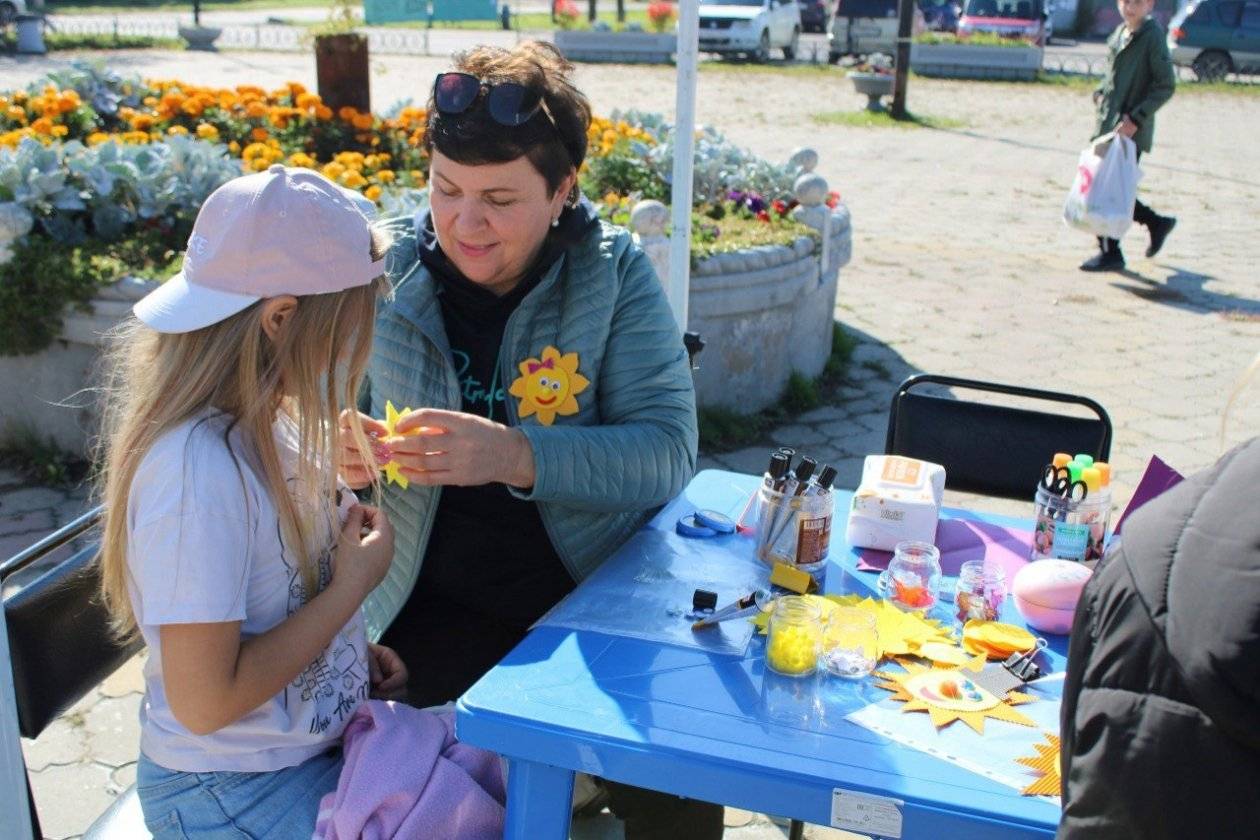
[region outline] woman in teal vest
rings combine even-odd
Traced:
[[[389,638],[410,670],[409,702],[426,706],[456,699],[525,636],[529,627],[685,487],[695,468],[697,436],[694,390],[687,354],[662,288],[646,256],[623,230],[601,222],[575,185],[587,148],[591,111],[585,96],[570,83],[571,66],[548,44],[526,43],[510,51],[486,46],[456,57],[456,72],[438,75],[428,110],[431,207],[416,217],[385,223],[394,238],[386,269],[396,288],[394,300],[380,313],[361,411],[379,420],[403,412],[392,429],[376,421],[364,422],[378,437],[375,463],[391,462],[382,502],[396,528],[396,556],[389,575],[365,606],[370,632]],[[610,784],[611,803],[632,838],[721,837],[721,807]],[[368,463],[344,476],[353,487],[367,486],[377,465]]]

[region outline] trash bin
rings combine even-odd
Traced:
[[[47,52],[43,37],[44,19],[42,15],[20,14],[16,18],[17,42],[17,52],[23,54],[43,54]]]

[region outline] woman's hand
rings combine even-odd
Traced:
[[[1127,114],[1124,115],[1120,124],[1116,130],[1120,135],[1131,139],[1135,135],[1138,130],[1138,126],[1130,118]]]
[[[379,440],[388,434],[385,424],[360,412],[348,409],[341,413],[339,422],[340,474],[343,481],[353,489],[360,490],[371,484],[381,464],[390,461],[390,448]],[[356,412],[364,431],[373,445],[372,453],[362,453],[358,448],[350,429],[351,418]]]
[[[386,440],[393,459],[410,482],[426,485],[448,485],[473,486],[498,482],[521,488],[533,487],[535,468],[530,442],[521,431],[472,414],[431,409],[421,409],[405,415],[395,427],[400,436]],[[402,436],[422,429],[421,433]]]
[[[349,510],[335,553],[332,586],[349,587],[349,591],[360,604],[385,577],[394,556],[394,534],[392,526],[384,512],[378,508],[357,504]]]
[[[391,700],[405,700],[407,694],[406,687],[409,677],[407,668],[399,655],[392,649],[383,645],[368,643],[371,692],[372,699]]]

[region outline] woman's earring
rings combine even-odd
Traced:
[[[551,223],[551,228],[555,228],[559,226],[559,219],[557,216]]]

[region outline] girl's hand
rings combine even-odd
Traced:
[[[373,699],[402,701],[406,699],[406,687],[409,675],[405,664],[395,650],[383,645],[368,643],[371,693]]]
[[[332,586],[347,587],[360,604],[383,579],[390,566],[394,553],[394,531],[383,510],[357,503],[350,510],[342,530],[335,553]]]
[[[387,439],[393,457],[408,480],[421,485],[449,485],[472,486],[498,482],[521,488],[533,487],[535,475],[533,453],[528,440],[521,431],[472,414],[431,409],[421,409],[405,415],[395,427],[399,435],[427,426],[423,433]]]
[[[371,484],[380,465],[390,460],[390,448],[378,440],[388,433],[383,423],[364,414],[347,409],[340,414],[339,439],[341,466],[340,472],[342,480],[353,489],[360,490]],[[374,444],[372,453],[363,453],[358,449],[350,429],[350,419],[356,412],[365,433]]]

